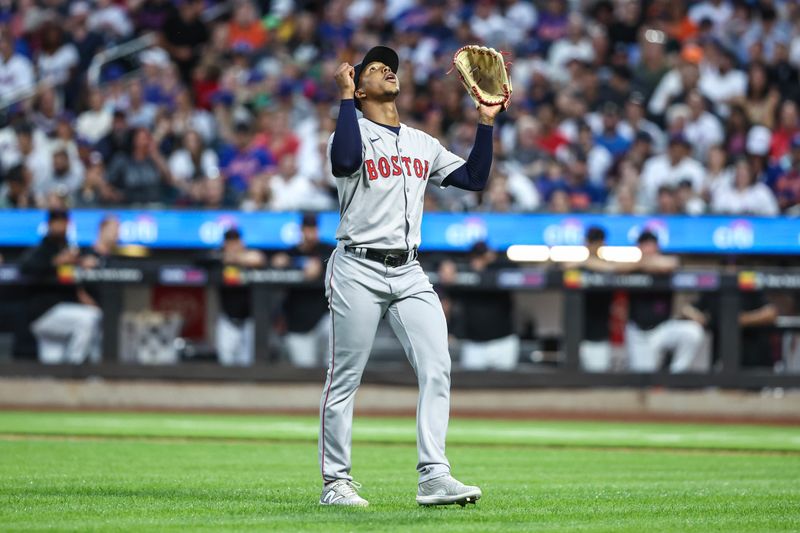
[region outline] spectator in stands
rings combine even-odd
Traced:
[[[133,25],[124,8],[110,0],[96,0],[96,4],[88,18],[87,24],[90,29],[98,32],[111,41],[118,41],[128,37],[133,31]]]
[[[33,113],[31,116],[31,120],[34,125],[48,136],[52,136],[55,132],[56,126],[60,116],[61,109],[58,95],[53,87],[46,85],[38,91],[34,101]]]
[[[559,185],[552,190],[548,197],[546,211],[552,214],[567,214],[572,212],[572,208],[570,202],[570,196],[566,189],[563,185]]]
[[[618,129],[620,133],[630,141],[634,143],[638,140],[649,139],[649,144],[659,151],[662,151],[666,146],[666,140],[663,131],[653,122],[646,119],[645,98],[641,92],[636,91],[631,93],[625,104],[624,111],[624,118],[620,123]]]
[[[37,60],[37,67],[40,80],[59,87],[70,84],[75,74],[80,61],[78,50],[75,46],[65,38],[64,31],[60,23],[54,20],[48,20],[39,28],[41,45]],[[68,94],[73,97],[78,94]]]
[[[551,104],[546,104],[538,108],[537,118],[539,126],[537,143],[540,149],[544,150],[549,155],[554,155],[561,146],[568,143],[568,139],[558,130],[554,108]]]
[[[103,36],[89,27],[87,20],[91,10],[88,2],[81,0],[70,2],[68,17],[65,28],[68,33],[70,42],[76,47],[78,58],[78,62],[76,66],[76,74],[86,72],[92,61],[95,55],[103,46],[105,41]],[[76,82],[76,87],[80,87],[79,78],[77,74],[74,78]],[[74,91],[72,94],[78,95]]]
[[[330,207],[329,199],[316,187],[308,177],[299,173],[295,156],[287,153],[279,162],[277,174],[269,179],[270,195],[270,208],[276,211],[299,210],[320,210]]]
[[[244,122],[240,122],[235,125],[233,145],[226,147],[220,157],[221,171],[226,180],[226,184],[236,197],[240,197],[246,192],[251,181],[255,179],[269,178],[274,166],[274,158],[266,149],[252,145],[252,135],[250,125]]]
[[[763,183],[757,182],[755,173],[751,162],[748,158],[740,157],[735,164],[733,178],[731,182],[721,184],[714,192],[711,199],[711,208],[715,213],[770,216],[776,215],[779,211],[778,204],[771,190]]]
[[[556,40],[548,50],[549,73],[551,80],[561,83],[568,82],[566,64],[576,59],[589,63],[594,61],[595,53],[590,40],[586,37],[585,28],[585,20],[579,13],[574,12],[569,15],[564,36]]]
[[[31,185],[35,182],[45,179],[50,171],[51,156],[47,147],[48,142],[46,137],[29,123],[21,122],[14,125],[14,139],[0,154],[5,169],[21,163],[31,174]]]
[[[478,207],[479,210],[490,212],[509,212],[517,210],[514,200],[508,188],[507,181],[507,177],[503,174],[494,172],[491,176],[488,184],[482,196],[480,205]]]
[[[214,151],[205,147],[203,140],[196,131],[191,130],[183,134],[182,147],[174,151],[169,157],[168,165],[176,188],[193,203],[202,201],[201,183],[206,179],[214,179],[219,177],[218,157]]]
[[[0,185],[0,209],[23,209],[35,207],[35,199],[30,187],[31,181],[30,171],[21,163],[10,168],[5,174],[4,179]]]
[[[222,285],[219,290],[220,304],[221,310],[217,319],[216,336],[216,348],[219,361],[223,366],[252,366],[255,357],[254,322],[252,316],[251,290],[247,287]],[[262,252],[245,248],[240,231],[236,228],[230,228],[224,234],[221,260],[223,267],[244,268],[260,268],[266,264],[266,258]]]
[[[747,135],[751,128],[750,120],[744,108],[740,105],[732,105],[731,112],[726,124],[726,128],[724,146],[729,157],[735,157],[746,153]]]
[[[690,157],[691,146],[685,136],[679,134],[671,137],[669,143],[667,153],[654,156],[645,162],[641,176],[641,198],[644,205],[653,208],[656,198],[656,193],[661,185],[676,186],[681,179],[690,179],[697,192],[702,190],[705,174],[702,164]]]
[[[625,337],[630,369],[635,372],[655,372],[660,369],[665,353],[669,350],[673,351],[670,372],[677,373],[690,371],[696,363],[703,339],[703,330],[696,322],[672,318],[673,295],[671,290],[651,290],[629,293],[629,319],[625,332]],[[639,237],[637,243],[642,255],[636,269],[650,274],[667,274],[672,272],[678,267],[678,259],[664,255],[659,251],[658,240],[655,234],[645,230]]]
[[[596,142],[590,126],[586,122],[581,120],[577,125],[577,145],[563,146],[558,151],[557,156],[562,160],[568,160],[573,151],[582,151],[587,157],[587,167],[590,181],[594,186],[602,188],[606,186],[606,176],[614,161],[614,157],[610,151],[603,145]]]
[[[269,210],[271,201],[271,196],[270,179],[266,178],[258,178],[251,181],[246,196],[242,201],[240,205],[240,209],[246,212],[259,211],[264,211]]]
[[[666,73],[656,87],[648,104],[648,110],[652,115],[661,116],[666,112],[667,108],[684,94],[697,87],[699,79],[699,72],[698,65],[702,58],[702,50],[696,45],[690,44],[683,47],[680,56],[680,60],[676,67]]]
[[[640,215],[645,213],[646,211],[642,206],[638,204],[635,192],[633,186],[622,184],[616,188],[616,194],[606,207],[606,212],[613,214]]]
[[[237,205],[232,201],[226,191],[224,180],[220,178],[207,178],[202,183],[201,207],[208,209],[216,209],[231,208]]]
[[[688,12],[689,17],[694,23],[699,25],[704,20],[708,20],[712,21],[716,33],[722,32],[726,24],[733,14],[733,9],[729,2],[725,0],[703,0],[692,5]]]
[[[797,206],[800,206],[800,132],[792,140],[790,153],[782,171],[776,182],[775,191],[780,209],[794,215],[798,211]]]
[[[703,214],[706,209],[706,205],[700,195],[695,191],[692,183],[688,180],[681,180],[678,185],[675,191],[675,200],[678,213],[686,215],[695,216]]]
[[[775,7],[767,4],[759,5],[760,16],[758,20],[753,22],[737,44],[740,57],[745,60],[751,60],[762,59],[770,62],[774,57],[777,44],[788,40],[789,32],[788,24],[784,21],[779,19]],[[763,51],[763,57],[753,57],[753,47],[757,43]]]
[[[121,196],[125,203],[132,204],[161,203],[165,196],[165,189],[172,181],[168,167],[161,154],[151,134],[145,129],[140,128],[133,130],[130,150],[126,153],[117,153],[111,161],[108,170],[108,181]]]
[[[73,168],[65,146],[57,145],[52,148],[52,163],[49,173],[33,183],[33,191],[39,206],[48,205],[46,200],[51,194],[64,198],[68,205],[74,205],[79,191],[82,185],[84,177],[82,168]]]
[[[94,208],[114,204],[118,204],[122,199],[121,194],[111,186],[106,179],[105,174],[105,166],[99,152],[92,152],[90,156],[89,163],[86,168],[85,178],[80,189],[77,194],[75,206],[85,208]]]
[[[196,131],[202,138],[205,144],[210,144],[216,140],[215,125],[214,118],[208,111],[195,107],[191,95],[188,90],[182,89],[175,94],[175,105],[169,116],[170,128],[171,133],[179,136],[191,131]]]
[[[120,110],[115,110],[112,115],[111,131],[97,142],[96,147],[98,151],[102,156],[104,161],[111,162],[120,154],[125,155],[130,147],[132,133],[127,121],[127,117],[125,112]]]
[[[88,141],[93,144],[97,143],[103,138],[111,132],[113,117],[111,107],[106,105],[102,90],[98,88],[94,88],[89,91],[88,98],[89,108],[78,116],[76,124],[76,130],[77,134]]]
[[[261,21],[255,4],[250,0],[238,0],[234,8],[233,16],[228,26],[228,44],[231,49],[242,45],[246,46],[251,50],[258,50],[267,44],[269,35]]]
[[[210,34],[206,25],[200,17],[205,6],[203,0],[181,0],[176,2],[177,8],[167,19],[161,29],[162,45],[169,53],[178,66],[184,83],[189,84],[192,78],[192,71],[198,62],[200,49],[210,39]]]
[[[780,107],[777,127],[773,132],[771,139],[770,154],[770,160],[775,161],[779,161],[789,153],[792,147],[792,143],[795,137],[800,131],[800,113],[798,113],[798,103],[792,100],[784,100]]]
[[[572,210],[577,211],[587,211],[603,204],[605,200],[605,192],[604,188],[595,185],[589,180],[587,156],[581,149],[576,149],[572,155],[572,159],[569,164],[565,179],[565,190],[569,197],[569,204]]]
[[[640,42],[639,47],[641,54],[638,64],[634,67],[633,78],[635,86],[640,90],[645,98],[649,101],[663,78],[670,70],[670,64],[666,52],[664,33],[659,31],[649,32],[645,31],[639,32],[638,25],[639,20],[631,20],[634,25],[631,36],[633,39],[633,43],[623,43],[623,52],[629,44],[636,44],[637,38]],[[622,9],[626,13],[638,9],[638,2],[627,2]],[[614,26],[609,33],[614,47]]]
[[[601,84],[598,100],[604,103],[613,103],[618,110],[622,108],[628,100],[632,89],[632,73],[630,69],[627,65],[614,65],[611,69],[610,76],[606,83]]]
[[[568,17],[566,2],[559,0],[548,0],[543,4],[534,34],[546,51],[556,41],[564,37],[567,33]]]
[[[454,273],[458,271],[452,265],[444,264],[440,266],[440,284],[452,302],[452,332],[461,342],[460,365],[467,370],[513,370],[518,363],[520,345],[518,336],[514,332],[512,315],[513,305],[511,295],[507,291],[481,290],[458,291],[452,284],[455,280],[452,276],[448,277],[447,272]],[[496,253],[490,249],[485,242],[478,242],[471,247],[468,266],[470,271],[490,277],[502,265]]]
[[[705,47],[705,57],[706,61],[701,71],[698,87],[702,94],[713,103],[713,110],[723,117],[729,116],[730,104],[741,99],[745,95],[747,87],[747,74],[736,68],[737,64],[735,54],[716,39],[711,39]]]
[[[0,33],[0,102],[10,102],[35,88],[36,79],[33,64],[23,55],[15,52],[14,39],[10,32],[4,29]]]
[[[702,199],[706,201],[710,200],[714,193],[722,184],[731,182],[733,178],[733,171],[728,165],[728,157],[725,150],[722,146],[714,146],[709,152],[707,168],[702,194]]]
[[[158,113],[158,107],[154,104],[146,101],[144,97],[144,90],[141,82],[135,81],[130,84],[127,91],[128,101],[125,111],[128,122],[131,127],[140,127],[149,129],[153,127]]]
[[[488,46],[493,46],[503,39],[502,35],[505,31],[506,27],[506,22],[496,5],[491,2],[485,1],[477,1],[472,16],[469,20],[470,30],[477,38]]]
[[[615,159],[620,158],[623,154],[627,152],[631,144],[631,140],[622,135],[619,130],[620,121],[619,108],[616,103],[609,101],[604,104],[602,108],[602,129],[595,139],[596,144],[607,149]]]
[[[646,161],[651,158],[656,150],[654,138],[650,134],[645,131],[639,131],[636,135],[630,149],[619,163],[620,167],[625,160],[636,170],[637,176]]]
[[[307,287],[296,286],[287,290],[283,305],[283,310],[287,332],[284,338],[286,349],[290,362],[295,366],[308,368],[324,366],[328,342],[330,323],[328,308],[321,282],[325,269],[325,264],[334,248],[320,241],[316,214],[305,214],[302,219],[301,228],[301,241],[289,250],[275,255],[270,263],[276,268],[294,268],[303,270],[304,279],[314,284]]]
[[[676,194],[676,188],[671,185],[665,184],[659,187],[657,195],[656,206],[654,212],[660,215],[674,215],[679,213],[679,211]]]
[[[167,20],[173,13],[174,5],[170,0],[143,0],[142,2],[129,5],[129,10],[133,16],[136,28],[142,31],[157,31],[162,29]]]
[[[705,99],[699,90],[693,90],[688,94],[687,99],[690,114],[684,129],[684,134],[693,148],[693,157],[699,161],[705,162],[710,148],[721,143],[725,137],[722,125],[718,118],[707,110]]]
[[[269,152],[275,160],[280,161],[287,155],[297,156],[301,145],[301,140],[291,129],[289,112],[286,110],[279,109],[274,111],[262,112],[259,116],[259,133],[254,136],[253,141],[253,145],[261,148]]]
[[[749,121],[753,124],[757,124],[772,128],[774,124],[775,112],[780,100],[780,92],[770,84],[766,65],[758,61],[749,65],[746,95],[738,102],[746,111]]]
[[[23,257],[20,267],[22,273],[36,283],[30,286],[30,294],[28,300],[28,317],[31,322],[31,329],[37,339],[39,351],[39,360],[44,363],[66,363],[79,364],[89,360],[97,362],[99,355],[95,341],[99,332],[101,313],[99,309],[89,304],[85,290],[69,284],[55,284],[57,273],[80,263],[80,254],[78,249],[69,245],[67,235],[69,217],[67,211],[51,210],[48,214],[47,233],[38,246],[32,249]]]

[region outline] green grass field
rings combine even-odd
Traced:
[[[457,478],[481,485],[485,495],[475,507],[419,508],[414,501],[416,483],[413,419],[357,418],[354,430],[354,473],[371,505],[365,509],[322,508],[317,504],[320,488],[316,448],[317,420],[312,417],[172,414],[0,412],[0,531],[53,529],[74,530],[156,530],[387,531],[620,531],[643,532],[668,531],[800,531],[800,427],[466,420],[452,420],[447,451]]]

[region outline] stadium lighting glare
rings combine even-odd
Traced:
[[[641,251],[638,247],[632,246],[603,246],[598,250],[598,254],[601,259],[612,262],[632,263],[637,262],[641,259]]]
[[[507,251],[507,256],[510,261],[521,262],[546,262],[550,257],[550,249],[545,245],[510,245]]]
[[[584,246],[554,246],[550,248],[550,259],[555,262],[578,262],[585,261],[589,256],[589,250]]]

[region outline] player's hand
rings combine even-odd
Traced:
[[[99,261],[96,256],[88,255],[81,258],[80,261],[81,267],[85,269],[93,269],[99,267]]]
[[[314,257],[308,259],[304,267],[304,275],[306,279],[311,280],[318,279],[323,274],[322,263],[318,258],[312,258]]]
[[[75,265],[79,258],[79,252],[73,248],[67,248],[58,253],[53,259],[53,265],[57,267],[64,265]]]
[[[337,68],[334,76],[342,99],[350,99],[354,97],[355,88],[354,77],[355,71],[353,66],[346,62],[344,62]]]
[[[493,125],[495,118],[503,109],[502,105],[498,105],[488,106],[481,104],[478,107],[479,119],[479,123],[487,125]]]
[[[284,269],[285,268],[289,268],[291,264],[291,260],[289,255],[285,253],[279,253],[272,257],[271,266],[274,268]]]

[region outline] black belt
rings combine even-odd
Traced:
[[[418,255],[416,247],[409,251],[399,250],[380,250],[349,246],[345,246],[345,251],[356,255],[360,257],[378,262],[388,267],[397,267],[409,263],[417,258]]]

